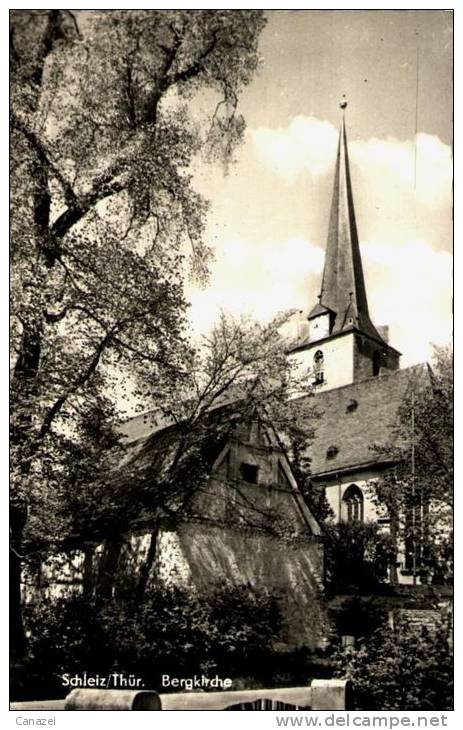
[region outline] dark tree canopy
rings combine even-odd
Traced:
[[[391,434],[390,444],[382,451],[397,464],[395,469],[372,484],[374,498],[379,505],[387,510],[391,519],[391,530],[395,539],[404,546],[406,567],[412,573],[424,580],[436,583],[452,582],[453,524],[453,359],[451,349],[445,348],[435,348],[433,363],[419,377],[415,377],[411,382],[400,409],[397,423]]]

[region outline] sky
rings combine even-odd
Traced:
[[[202,289],[190,282],[187,290],[192,324],[197,333],[206,333],[222,309],[235,315],[249,314],[264,322],[283,309],[311,310],[320,289],[340,120],[339,101],[344,93],[348,101],[346,120],[356,215],[370,310],[374,323],[390,325],[390,343],[403,353],[402,367],[431,358],[431,344],[447,344],[452,337],[452,17],[448,11],[401,11],[379,10],[267,11],[267,25],[260,39],[262,62],[259,72],[240,97],[239,110],[247,121],[246,136],[227,177],[217,168],[204,166],[196,173],[195,186],[212,202],[206,236],[215,253],[208,286]]]

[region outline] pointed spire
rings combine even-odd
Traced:
[[[332,311],[335,315],[332,333],[340,332],[345,329],[354,327],[382,341],[381,337],[370,320],[356,224],[349,164],[345,119],[345,110],[347,106],[347,101],[344,96],[340,104],[342,115],[336,163],[334,183],[320,302],[316,307],[322,306]]]

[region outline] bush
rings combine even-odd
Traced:
[[[25,608],[25,620],[28,637],[28,653],[24,661],[12,667],[12,699],[62,698],[69,690],[61,681],[64,674],[106,675],[115,672],[141,677],[146,687],[160,688],[162,673],[181,678],[199,675],[229,677],[257,676],[267,665],[273,652],[272,637],[278,634],[281,624],[280,614],[275,597],[265,594],[257,595],[245,587],[218,588],[206,597],[200,597],[180,588],[147,590],[142,606],[138,606],[129,598],[97,603],[78,595],[49,602],[43,599]]]
[[[352,679],[354,694],[354,709],[363,710],[424,711],[453,709],[453,668],[449,621],[448,617],[442,617],[435,627],[411,627],[400,621],[394,629],[387,627],[378,628],[370,637],[364,639],[356,649],[347,649],[336,656],[336,675]]]
[[[358,522],[348,523],[342,522],[337,525],[326,526],[326,560],[327,588],[332,593],[368,592],[373,591],[380,585],[388,581],[389,567],[396,562],[395,547],[390,535],[381,531],[377,523],[371,522]]]

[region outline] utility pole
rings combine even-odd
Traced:
[[[417,178],[417,153],[418,155],[417,146],[418,124],[418,116],[419,110],[418,106],[419,102],[419,46],[417,46],[416,53],[416,75],[415,98],[415,125],[414,148],[414,189],[416,192]]]
[[[415,473],[415,393],[412,389],[411,406],[411,475],[412,497],[412,567],[413,585],[416,585],[417,581],[417,555],[416,532],[416,496]]]

